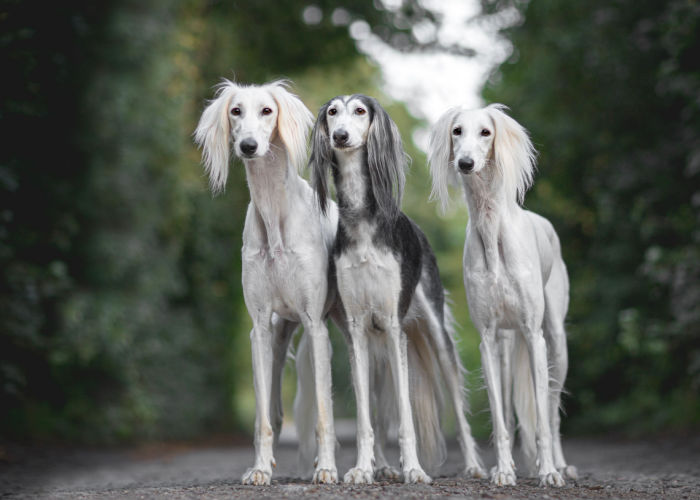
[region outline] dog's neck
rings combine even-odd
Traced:
[[[336,162],[333,169],[333,174],[338,198],[339,216],[347,224],[369,217],[374,202],[366,159],[366,152],[363,147],[348,151],[334,151]]]
[[[507,199],[503,181],[493,168],[485,168],[481,172],[461,175],[464,190],[469,213],[470,223],[480,238],[484,248],[487,269],[494,272],[498,269],[500,260],[500,246],[512,211],[517,209],[517,202]]]
[[[265,156],[258,158],[244,160],[252,204],[267,236],[268,245],[271,250],[284,250],[283,228],[286,217],[293,212],[292,207],[303,194],[304,180],[299,176],[294,167],[288,159],[288,154],[281,140],[277,137],[271,143],[271,148]]]

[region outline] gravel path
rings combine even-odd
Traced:
[[[271,487],[241,486],[240,477],[253,460],[253,447],[232,444],[196,445],[164,445],[115,450],[36,449],[24,447],[0,446],[0,498],[41,498],[74,499],[111,498],[233,498],[352,498],[363,499],[386,498],[543,498],[700,499],[700,436],[694,438],[635,441],[596,438],[564,440],[564,449],[570,462],[579,468],[580,480],[568,483],[563,489],[539,488],[535,479],[519,478],[517,487],[495,488],[485,480],[464,479],[457,476],[461,466],[461,457],[456,445],[452,448],[442,473],[430,486],[385,482],[367,486],[318,486],[296,479],[296,447],[288,442],[281,444],[276,454],[278,466]],[[344,442],[337,453],[340,476],[351,466],[355,456],[354,442]],[[490,446],[483,444],[483,457],[488,467],[495,462]],[[392,448],[390,455],[397,461],[397,450]]]

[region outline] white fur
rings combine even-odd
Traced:
[[[469,211],[463,262],[464,280],[471,318],[481,335],[482,364],[488,391],[498,460],[490,479],[497,485],[515,484],[515,475],[511,452],[511,442],[514,434],[512,409],[514,405],[519,420],[525,455],[535,461],[541,484],[559,486],[565,484],[562,475],[575,476],[575,467],[567,466],[562,452],[559,434],[559,403],[568,364],[564,320],[568,306],[569,285],[557,235],[547,220],[520,207],[525,192],[532,183],[535,151],[524,128],[504,113],[502,105],[492,105],[480,110],[450,109],[432,128],[429,157],[433,181],[433,196],[444,204],[448,202],[447,184],[458,180],[463,187]],[[460,169],[460,161],[474,161],[470,171]]]
[[[195,134],[196,141],[202,146],[204,163],[214,192],[223,190],[227,178],[230,147],[243,162],[251,195],[243,231],[242,278],[245,302],[254,324],[251,336],[256,403],[255,444],[255,465],[242,477],[245,484],[269,484],[274,463],[273,450],[281,423],[280,380],[290,338],[299,324],[303,325],[306,338],[302,339],[298,364],[312,363],[311,367],[299,366],[298,416],[302,459],[312,458],[310,418],[316,413],[317,461],[313,482],[328,483],[337,482],[334,448],[335,440],[331,394],[330,345],[324,319],[334,302],[334,294],[328,284],[328,261],[337,226],[337,207],[332,203],[325,215],[319,210],[312,189],[297,173],[306,159],[306,140],[313,116],[297,97],[288,92],[284,81],[258,86],[243,86],[225,80],[203,114]],[[253,139],[257,144],[256,152],[247,156],[241,149],[241,141]],[[308,399],[308,387],[315,388],[315,397]]]

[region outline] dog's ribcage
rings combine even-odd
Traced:
[[[400,323],[406,316],[414,317],[413,298],[421,276],[420,243],[409,220],[402,213],[398,223],[393,225],[382,224],[373,212],[374,201],[365,164],[358,161],[339,165],[334,172],[339,201],[340,223],[334,251],[339,292],[350,321],[363,321],[359,327],[377,332],[389,332],[391,320]],[[410,264],[402,262],[402,254],[400,250],[391,246],[392,237],[385,232],[396,231],[399,226],[408,232],[404,238],[409,246],[413,244],[418,255],[417,261]]]

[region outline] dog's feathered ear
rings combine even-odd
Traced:
[[[328,171],[332,166],[334,159],[334,155],[329,138],[327,118],[327,112],[331,101],[329,101],[320,108],[317,118],[312,131],[311,144],[311,153],[309,164],[312,171],[312,184],[321,210],[325,215],[327,208],[329,195],[328,178]]]
[[[460,110],[457,106],[446,111],[431,128],[428,154],[428,158],[432,180],[432,188],[429,200],[438,200],[442,211],[446,210],[450,200],[448,188],[449,184],[457,184],[458,180],[452,164],[454,160],[452,137],[452,126],[455,119]]]
[[[377,100],[373,98],[366,98],[372,109],[372,121],[369,128],[367,140],[367,158],[373,193],[376,201],[378,210],[391,220],[395,220],[399,213],[405,182],[405,167],[408,159],[403,149],[400,133],[397,126]]]
[[[204,111],[194,134],[195,141],[202,149],[202,157],[205,169],[208,175],[212,192],[217,193],[224,189],[228,174],[230,147],[232,141],[229,118],[229,106],[234,95],[239,90],[239,86],[228,80],[224,80],[218,87],[215,99],[211,101]]]
[[[308,132],[313,122],[313,115],[297,96],[288,91],[288,82],[284,80],[268,83],[268,89],[278,106],[277,130],[287,150],[288,157],[292,165],[300,172],[306,165]]]
[[[527,132],[520,124],[503,111],[508,108],[501,104],[491,104],[486,109],[493,121],[495,130],[493,146],[494,159],[498,170],[502,177],[507,194],[511,199],[515,199],[519,205],[523,203],[526,191],[530,188],[533,182],[536,162],[536,152]]]

